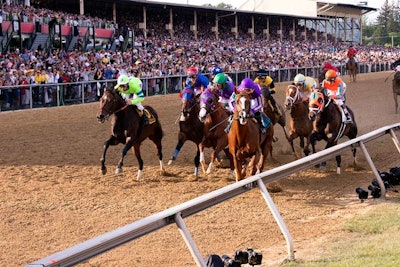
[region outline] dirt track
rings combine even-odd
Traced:
[[[166,166],[167,175],[159,176],[159,166],[153,145],[148,140],[142,145],[142,152],[145,164],[142,181],[135,181],[137,161],[130,152],[126,158],[123,175],[115,176],[114,172],[122,146],[109,148],[107,161],[108,173],[101,176],[99,163],[103,142],[109,137],[110,123],[99,125],[95,118],[98,103],[91,104],[4,113],[0,113],[2,136],[0,143],[0,180],[1,184],[0,219],[0,262],[2,266],[21,266],[104,233],[234,182],[226,179],[229,169],[219,169],[211,178],[201,174],[199,181],[191,181],[193,170],[193,143],[185,144],[174,165]],[[333,160],[328,162],[328,172],[323,173],[310,169],[282,180],[274,186],[282,191],[271,194],[294,239],[297,259],[311,259],[325,253],[332,253],[326,248],[333,240],[351,238],[341,228],[341,223],[346,219],[372,208],[379,200],[370,199],[363,203],[358,200],[354,191],[359,185],[366,189],[374,176],[360,150],[358,160],[362,170],[356,171],[345,167],[351,164],[351,151],[343,155],[343,173],[339,176],[335,174],[335,164]],[[286,243],[258,189],[248,193],[200,213],[185,220],[202,255],[210,253],[231,254],[236,250],[251,247],[264,254],[263,266],[276,266],[287,257]],[[89,260],[84,266],[196,266],[175,224]],[[347,103],[355,113],[360,135],[381,127],[399,122],[400,114],[395,114],[390,82],[383,82],[390,72],[359,75],[357,83],[348,83]],[[176,144],[178,126],[174,123],[179,113],[179,99],[177,95],[148,97],[144,102],[155,107],[160,116],[165,134],[163,145],[165,164],[171,156]],[[367,148],[377,168],[383,171],[400,164],[398,153],[389,136],[367,144]],[[277,127],[275,132],[280,139],[274,146],[274,160],[268,159],[266,166],[271,168],[293,161],[288,143],[284,140],[282,128]],[[277,102],[283,102],[285,84],[278,84]],[[387,198],[399,202],[399,196],[389,192]]]

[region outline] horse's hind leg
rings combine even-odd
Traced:
[[[102,157],[100,160],[101,164],[101,170],[103,175],[105,175],[107,173],[107,169],[105,165],[106,153],[110,145],[116,145],[120,142],[113,136],[111,136],[108,140],[104,142],[103,148],[103,152]]]
[[[163,161],[162,146],[162,142],[161,138],[150,138],[155,145],[157,150],[157,155],[159,159],[160,167],[160,171],[162,172],[166,171],[164,170]]]
[[[140,143],[136,143],[133,148],[134,151],[133,151],[135,155],[138,162],[138,171],[136,180],[140,180],[141,174],[142,176],[143,166],[143,162],[140,151]]]
[[[398,111],[398,100],[397,95],[399,95],[395,92],[393,93],[395,105],[395,112],[397,115]]]

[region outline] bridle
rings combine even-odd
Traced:
[[[299,102],[300,96],[300,91],[298,87],[294,85],[289,85],[286,94],[286,98],[285,105],[286,109],[290,109],[293,105]],[[294,96],[291,96],[291,95],[294,90],[295,92]]]
[[[124,102],[122,98],[122,97],[119,96],[117,92],[113,91],[105,91],[101,99],[101,101],[105,101],[104,102],[100,108],[100,115],[97,116],[97,119],[101,122],[103,122],[108,119],[111,115],[115,114],[123,110],[127,107],[130,106]],[[113,107],[118,106],[119,102],[122,106],[122,107],[115,110],[113,110]]]

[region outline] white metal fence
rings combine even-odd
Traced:
[[[196,263],[199,266],[205,267],[204,261],[183,219],[248,191],[257,188],[248,186],[257,184],[266,202],[283,234],[287,244],[288,260],[294,260],[294,247],[292,238],[280,214],[268,192],[265,185],[266,184],[288,177],[290,175],[312,167],[321,162],[331,159],[355,146],[360,147],[380,186],[382,195],[381,198],[385,198],[386,193],[384,184],[365,146],[366,143],[388,134],[391,138],[400,154],[400,144],[395,132],[400,130],[400,123],[384,127],[319,152],[248,178],[241,181],[224,187],[145,218],[99,236],[26,265],[26,267],[45,266],[71,266],[82,262],[90,258],[145,235],[171,224],[175,223]]]

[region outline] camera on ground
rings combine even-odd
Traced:
[[[243,264],[248,264],[253,266],[256,265],[260,265],[262,261],[262,254],[260,253],[255,252],[252,248],[249,248],[245,251],[239,251],[241,250],[236,251],[234,256],[235,260],[242,262],[240,263]]]
[[[224,266],[225,267],[239,267],[241,266],[241,262],[235,259],[233,259],[227,255],[222,255],[221,258],[223,262]]]

